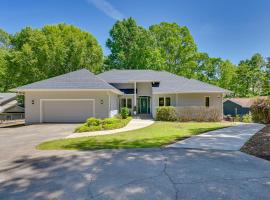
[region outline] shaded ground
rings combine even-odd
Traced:
[[[270,160],[270,124],[268,124],[268,125],[252,137],[241,149],[242,152],[250,154],[267,160]]]
[[[85,199],[106,200],[139,200],[144,199],[151,200],[158,199],[162,200],[189,199],[198,200],[205,199],[209,200],[224,199],[242,199],[246,200],[269,199],[270,193],[270,162],[236,151],[228,151],[185,149],[178,148],[113,150],[87,151],[39,151],[34,148],[39,142],[53,138],[62,137],[69,134],[68,132],[74,129],[71,124],[69,128],[64,125],[53,125],[47,126],[36,126],[20,127],[12,129],[0,129],[0,199],[9,200],[33,199],[42,200],[54,199],[63,200]],[[53,131],[48,133],[48,129]]]
[[[82,152],[78,151],[42,151],[39,155],[19,157],[11,162],[0,164],[0,199],[63,199],[67,200],[72,199],[96,199],[100,200],[145,199],[150,200],[158,199],[162,200],[183,199],[243,199],[247,200],[252,199],[268,199],[270,194],[270,162],[238,152],[226,151],[218,151],[183,149],[148,149],[136,150],[103,151]]]

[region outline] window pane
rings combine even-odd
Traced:
[[[161,97],[159,99],[159,106],[164,106],[164,99],[165,98]]]
[[[205,106],[208,107],[209,107],[210,103],[210,97],[205,97]]]
[[[121,107],[126,107],[126,99],[121,99]]]
[[[170,97],[166,97],[165,104],[166,102],[166,106],[170,106],[171,104]]]
[[[132,100],[131,99],[127,99],[127,106],[130,110],[132,107]]]

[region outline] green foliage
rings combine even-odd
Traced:
[[[102,126],[88,126],[87,124],[83,124],[83,125],[76,128],[75,131],[75,132],[79,133],[84,132],[99,131],[102,130]]]
[[[251,107],[251,109],[252,117],[253,121],[263,123],[270,123],[270,99],[269,97],[266,99],[260,98],[255,101]]]
[[[129,123],[132,118],[130,117],[124,118],[126,119],[114,118],[116,117],[111,118],[99,119],[93,117],[89,117],[84,124],[76,128],[75,131],[76,132],[80,133],[81,132],[87,132],[105,130],[109,130],[114,129],[121,128],[125,126]]]
[[[156,122],[152,125],[141,129],[131,131],[123,132],[115,134],[106,135],[91,137],[83,137],[68,139],[63,139],[45,142],[37,146],[38,149],[62,149],[83,150],[106,149],[135,148],[146,148],[161,147],[170,144],[175,141],[185,139],[190,136],[199,134],[204,132],[211,131],[222,128],[232,125],[231,123],[206,123],[202,122],[198,123],[191,122],[187,123],[169,122]]]
[[[127,107],[123,107],[122,109],[121,107],[120,114],[123,119],[126,119],[129,115],[130,111]]]
[[[161,67],[164,63],[161,56],[156,44],[156,40],[150,32],[142,27],[137,25],[135,19],[129,18],[121,21],[117,21],[112,28],[110,32],[110,37],[106,43],[107,47],[110,49],[111,53],[108,57],[105,62],[105,69],[152,69],[157,69]]]
[[[241,116],[238,114],[237,114],[234,119],[234,121],[239,122],[241,121]]]
[[[163,107],[158,107],[157,110],[156,116],[156,120],[161,121],[175,121],[177,120],[177,116],[176,112],[175,107],[171,106],[161,106]]]
[[[182,27],[175,23],[170,23],[162,22],[162,23],[150,26],[149,29],[150,32],[154,37],[157,42],[158,48],[161,54],[162,59],[165,60],[162,69],[176,74],[185,76],[189,78],[192,77],[194,69],[196,68],[196,59],[197,47],[192,36],[189,31],[188,27],[182,26]]]
[[[91,117],[87,119],[86,124],[89,126],[99,126],[101,124],[101,120],[99,119],[93,118],[95,117]]]
[[[242,121],[242,122],[247,123],[251,123],[252,121],[252,115],[250,114],[245,114],[244,116],[243,114]]]
[[[240,62],[236,70],[236,77],[234,80],[233,84],[234,90],[237,96],[255,96],[266,95],[270,94],[270,92],[269,88],[267,89],[266,85],[269,85],[269,78],[267,78],[267,74],[269,73],[269,69],[266,68],[266,63],[263,57],[259,54],[255,54],[249,59],[241,61]]]
[[[4,90],[12,88],[40,80],[77,70],[82,68],[86,68],[95,73],[100,72],[101,71],[103,56],[102,50],[96,39],[89,33],[81,30],[75,26],[64,24],[60,24],[56,25],[47,25],[40,29],[34,29],[27,27],[14,35],[9,37],[9,43],[8,55],[4,59],[6,63],[5,66],[5,79],[3,84]],[[0,51],[0,74],[1,72],[2,58]],[[0,33],[0,48],[5,45],[1,45],[2,38]]]

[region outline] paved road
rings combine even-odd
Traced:
[[[171,145],[168,146],[170,147],[181,148],[211,149],[218,150],[236,150],[234,151],[240,150],[240,149],[250,137],[265,127],[264,125],[260,124],[253,123],[251,124],[243,124],[213,131],[208,132],[206,133],[191,137],[185,140],[180,141]]]
[[[1,139],[0,148],[1,155],[0,170],[0,199],[66,199],[92,199],[103,200],[111,199],[115,200],[130,199],[160,199],[164,200],[171,199],[269,199],[270,193],[270,162],[235,151],[223,151],[173,148],[155,149],[144,149],[93,151],[39,151],[34,149],[35,144],[52,137],[62,137],[69,134],[73,127],[59,127],[67,132],[58,135],[58,125],[53,125],[56,127],[51,126],[51,135],[47,137],[46,133],[50,128],[43,126],[34,126],[22,127],[12,130],[0,130]],[[14,148],[16,149],[16,153],[8,154]],[[6,144],[14,142],[18,145]],[[7,155],[8,159],[4,159]]]

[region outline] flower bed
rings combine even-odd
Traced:
[[[109,130],[121,128],[125,126],[130,122],[132,118],[130,117],[125,118],[127,119],[117,118],[115,117],[111,118],[99,119],[92,117],[91,117],[87,119],[86,123],[83,124],[75,129],[75,132],[79,133],[84,132],[88,132],[105,130]]]

